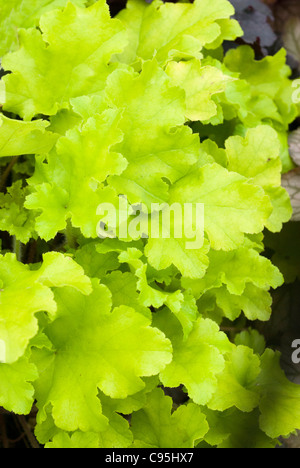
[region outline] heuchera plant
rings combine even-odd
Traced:
[[[224,55],[222,43],[244,35],[227,0],[202,0],[178,4],[129,0],[126,8],[112,19],[106,1],[16,0],[1,3],[1,50],[4,73],[1,83],[0,163],[2,167],[0,229],[12,235],[13,249],[3,248],[0,263],[0,403],[6,410],[27,415],[35,402],[38,411],[35,432],[38,441],[48,447],[117,447],[188,448],[192,447],[271,448],[300,426],[300,387],[288,381],[280,367],[279,353],[267,348],[263,337],[250,328],[251,321],[268,321],[271,314],[271,289],[283,284],[283,274],[264,255],[264,230],[279,232],[292,215],[289,197],[281,185],[281,174],[292,167],[287,142],[289,125],[300,112],[292,100],[293,88],[284,50],[258,61],[250,45],[240,46]],[[199,250],[187,250],[183,239],[143,238],[133,240],[97,237],[98,205],[105,202],[118,206],[119,195],[126,195],[130,204],[175,203],[203,203],[205,208],[205,241]],[[182,388],[184,403],[175,405],[163,388]]]

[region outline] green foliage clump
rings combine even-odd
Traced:
[[[14,180],[0,196],[0,229],[14,236],[14,250],[3,247],[0,264],[0,404],[9,411],[27,415],[35,401],[38,412],[35,432],[39,442],[47,447],[226,447],[275,448],[280,436],[287,436],[300,426],[300,388],[287,380],[279,364],[279,353],[267,348],[262,337],[249,328],[239,334],[235,323],[246,329],[251,321],[268,321],[271,314],[271,289],[283,285],[283,274],[264,255],[264,231],[279,232],[292,215],[289,197],[281,185],[281,174],[292,166],[287,145],[288,128],[300,111],[292,100],[293,88],[284,50],[257,61],[251,46],[240,46],[224,54],[222,42],[243,36],[232,6],[228,0],[203,0],[176,4],[131,0],[115,19],[110,17],[107,2],[14,0],[1,11],[1,43],[2,65],[6,73],[1,82],[2,103],[0,165],[10,164]],[[149,210],[153,203],[204,203],[205,212],[203,247],[192,250],[186,247],[185,239],[152,237],[100,239],[96,234],[100,218],[96,208],[103,202],[118,206],[120,195],[125,195],[131,205],[143,203]],[[160,387],[182,388],[185,402],[176,406]],[[13,166],[10,158],[23,157]],[[232,335],[225,334],[229,328],[237,331]],[[56,242],[64,234],[66,242]]]

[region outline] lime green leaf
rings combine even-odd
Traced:
[[[97,278],[101,279],[110,271],[115,270],[119,267],[118,254],[115,252],[98,253],[97,248],[100,244],[96,242],[90,242],[84,245],[80,248],[76,250],[74,258],[79,265],[81,265],[87,275],[92,278]]]
[[[230,350],[231,346],[225,334],[219,331],[218,325],[211,320],[199,318],[194,324],[193,328],[188,337],[184,340],[179,330],[171,338],[173,346],[173,360],[159,376],[164,386],[169,387],[177,387],[182,384],[186,387],[190,398],[196,403],[202,405],[206,404],[211,398],[217,386],[217,375],[223,371],[225,364],[223,355],[226,351]],[[157,318],[158,323],[162,318]],[[163,313],[159,313],[163,318]]]
[[[228,170],[236,172],[252,180],[254,184],[264,187],[273,186],[273,187],[280,186],[281,180],[281,171],[282,167],[279,155],[280,147],[278,136],[276,131],[271,127],[267,125],[262,125],[248,131],[245,138],[238,136],[230,137],[226,142],[226,152],[228,160]],[[251,159],[251,164],[248,163]]]
[[[252,89],[250,84],[245,79],[241,79],[231,82],[229,82],[227,86],[224,94],[221,98],[222,105],[222,109],[225,110],[227,105],[231,111],[237,113],[233,117],[238,116],[242,123],[248,127],[254,127],[262,123],[267,119],[272,119],[276,122],[281,122],[282,120],[277,108],[277,107],[272,98],[264,94],[256,95],[255,89]],[[227,70],[227,74],[231,72]]]
[[[201,297],[198,301],[198,306],[201,313],[217,311],[221,314],[221,317],[225,317],[232,321],[236,320],[242,313],[250,320],[255,321],[255,320],[268,321],[270,318],[272,310],[271,306],[273,301],[270,293],[250,283],[247,283],[242,295],[231,294],[225,286],[210,290],[203,295]]]
[[[140,293],[140,302],[146,307],[154,306],[156,308],[160,308],[165,304],[176,309],[183,301],[183,296],[180,290],[174,293],[169,293],[157,287],[153,287],[148,283],[147,272],[148,265],[141,260],[142,252],[134,248],[128,248],[127,251],[122,252],[119,256],[120,263],[127,263],[135,270],[135,274],[138,280],[137,287]]]
[[[18,43],[17,30],[19,28],[28,28],[36,26],[42,14],[53,9],[66,6],[68,0],[10,0],[9,2],[5,2],[1,5],[0,22],[0,33],[1,37],[0,56],[1,58],[5,53],[17,48]],[[83,6],[86,2],[86,0],[73,0],[73,3],[79,6]]]
[[[242,311],[248,319],[253,321],[257,320],[266,321],[270,319],[272,311],[272,298],[269,292],[254,285],[255,284],[247,283],[242,295],[231,294],[225,287],[210,291],[212,295],[215,295],[216,299],[216,303],[220,309],[224,312],[225,317],[226,317],[233,321],[240,316]]]
[[[2,362],[10,364],[18,360],[24,353],[29,342],[38,332],[38,324],[35,314],[40,311],[46,311],[53,316],[57,307],[50,287],[60,287],[67,286],[74,287],[86,294],[91,292],[90,280],[84,276],[83,271],[73,260],[59,253],[48,253],[44,255],[45,264],[38,271],[31,271],[28,266],[17,261],[15,255],[9,254],[0,257],[0,279],[3,285],[0,294],[1,311],[0,316],[0,342],[4,344]]]
[[[243,46],[228,51],[224,59],[225,66],[231,71],[237,73],[242,80],[246,80],[250,85],[253,102],[260,108],[263,113],[267,112],[263,108],[265,105],[270,111],[270,106],[273,106],[273,112],[276,112],[275,120],[279,120],[284,125],[285,129],[297,116],[297,108],[292,98],[293,91],[292,82],[289,78],[291,74],[291,70],[286,63],[286,49],[282,49],[274,55],[268,56],[260,60],[256,60],[254,50],[249,46]]]
[[[176,201],[182,203],[204,203],[204,227],[213,249],[231,250],[242,244],[244,239],[244,233],[259,233],[263,228],[272,210],[270,202],[262,188],[251,185],[245,178],[233,172],[229,172],[217,164],[209,164],[192,172],[181,179],[173,185],[170,191],[170,198],[172,203]]]
[[[186,117],[191,120],[195,121],[200,120],[204,121],[210,119],[217,114],[217,104],[211,99],[214,94],[225,92],[226,85],[231,79],[228,75],[224,75],[218,68],[209,66],[202,66],[200,60],[193,60],[185,62],[170,62],[166,70],[167,74],[171,77],[175,84],[183,88],[186,94]]]
[[[245,330],[241,332],[236,335],[234,341],[237,346],[242,345],[252,349],[257,354],[261,355],[264,353],[266,346],[266,342],[264,336],[260,334],[257,330],[250,328],[247,330]]]
[[[259,427],[259,411],[255,410],[250,413],[244,413],[235,409],[230,409],[223,412],[212,411],[205,408],[203,411],[206,416],[210,429],[204,439],[211,445],[220,448],[269,448],[267,449],[274,448],[278,444],[278,440],[269,438]]]
[[[201,278],[204,276],[208,266],[209,261],[207,255],[209,251],[209,245],[207,240],[200,249],[186,249],[186,239],[176,239],[172,238],[168,239],[159,239],[151,239],[149,240],[145,249],[145,253],[151,266],[152,266],[158,270],[165,269],[172,265],[172,264],[176,266],[183,276],[195,279],[196,278]]]
[[[131,423],[131,427],[134,437],[134,447],[159,448],[193,448],[195,441],[204,437],[208,430],[208,425],[205,417],[198,406],[192,403],[180,407],[172,413],[172,399],[164,394],[161,389],[155,389],[148,397],[146,405],[139,411],[133,414]],[[160,431],[163,426],[164,430]]]
[[[129,428],[128,422],[120,415],[114,412],[110,406],[107,399],[105,406],[103,404],[103,411],[109,419],[109,423],[105,430],[97,433],[76,431],[71,435],[66,432],[58,430],[50,437],[51,442],[46,443],[45,448],[123,448],[129,447],[132,443],[133,436]],[[39,436],[41,427],[39,426]]]
[[[130,257],[133,259],[138,259],[134,261],[133,268],[137,268],[141,265],[139,260],[142,254],[143,246],[143,241],[141,240],[134,241],[128,242],[122,241],[116,238],[111,238],[113,239],[108,238],[102,242],[97,244],[96,249],[97,253],[105,254],[115,252],[119,254],[125,252],[129,249],[134,249],[130,251],[135,253]]]
[[[267,228],[273,231],[281,231],[283,223],[289,221],[292,215],[292,209],[287,192],[281,186],[281,179],[282,165],[280,157],[280,143],[277,132],[272,127],[265,125],[248,130],[245,140],[238,136],[231,137],[226,142],[226,150],[228,161],[228,169],[232,171],[240,173],[251,180],[253,184],[262,186],[269,197],[273,207],[273,211],[269,219],[266,224]],[[248,164],[251,158],[252,163]]]
[[[127,272],[123,273],[120,271],[116,271],[106,276],[102,279],[102,283],[108,287],[112,294],[112,303],[113,307],[117,307],[121,305],[126,305],[133,308],[147,317],[151,317],[151,313],[149,309],[141,304],[139,299],[139,295],[137,289],[137,281],[135,276],[131,273]]]
[[[218,382],[217,387],[212,397],[207,406],[213,410],[223,411],[234,406],[244,412],[251,412],[254,408],[258,406],[259,399],[259,395],[255,387],[255,382],[256,378],[260,372],[260,359],[254,354],[252,350],[244,346],[239,346],[232,350],[231,354],[227,356],[227,360],[223,372],[217,376]]]
[[[39,425],[37,431],[38,439],[40,442],[45,444],[46,441],[51,440],[51,442],[46,443],[45,448],[128,448],[132,443],[133,436],[129,428],[129,425],[125,418],[115,412],[115,400],[113,400],[101,393],[101,400],[103,403],[103,412],[107,417],[109,422],[105,430],[97,433],[77,431],[71,435],[65,432],[55,428],[53,419],[50,413],[48,416],[47,421]]]
[[[285,188],[281,187],[274,187],[266,189],[266,194],[269,195],[273,207],[273,211],[271,215],[266,224],[266,228],[273,232],[277,233],[281,231],[283,227],[283,223],[286,223],[291,220],[293,213],[293,209],[290,198],[289,194]]]
[[[83,270],[80,265],[79,265],[69,257],[56,252],[49,252],[43,255],[43,263],[37,273],[39,282],[48,287],[69,287],[71,286],[83,294],[90,294],[92,290],[90,279],[84,275]]]
[[[215,142],[209,139],[205,139],[201,144],[201,149],[203,149],[209,158],[213,158],[209,161],[205,162],[201,165],[205,165],[205,163],[210,162],[216,162],[221,165],[221,166],[226,168],[228,163],[227,160],[227,156],[226,152],[223,148],[219,148]]]
[[[0,115],[0,138],[1,142],[0,147],[0,157],[25,155],[28,154],[37,154],[48,153],[55,144],[58,137],[57,135],[45,130],[49,126],[49,122],[42,120],[38,120],[31,122],[25,122],[18,120],[9,119],[3,115]]]
[[[148,265],[141,260],[142,254],[139,250],[130,247],[125,253],[125,251],[120,254],[119,259],[121,263],[127,263],[134,268],[137,279],[137,288],[140,293],[139,301],[143,306],[148,307],[152,306],[156,308],[159,308],[165,305],[175,314],[182,326],[184,335],[187,336],[191,330],[194,320],[197,316],[197,310],[195,302],[192,296],[188,292],[182,293],[179,289],[174,292],[169,292],[159,288],[158,286],[149,284],[149,281],[147,275]]]
[[[108,428],[98,434],[99,440],[99,444],[100,448],[126,448],[131,446],[133,438],[132,434],[130,430],[128,421],[121,415],[116,412],[114,406],[115,401],[106,397],[105,399],[101,400],[103,403],[103,412],[108,419],[109,423]]]
[[[45,410],[42,418],[40,412],[37,413],[37,419],[36,417],[37,422],[34,433],[37,439],[40,443],[44,445],[54,438],[55,435],[62,432],[55,424],[52,414],[52,408],[50,404]]]
[[[274,266],[267,258],[260,255],[257,251],[244,247],[229,252],[215,251],[211,250],[209,254],[209,266],[206,274],[204,278],[197,281],[183,280],[183,285],[191,287],[196,298],[199,298],[201,294],[213,288],[220,288],[224,283],[231,294],[239,295],[243,294],[247,283],[251,283],[259,288],[267,290],[271,287],[275,289],[283,284],[283,278],[277,267]]]
[[[30,339],[38,332],[38,326],[35,314],[39,311],[43,310],[52,314],[56,311],[56,307],[51,290],[36,282],[31,281],[34,276],[26,267],[18,263],[13,256],[8,254],[1,258],[0,266],[1,272],[1,281],[3,281],[3,288],[0,293],[1,313],[0,332],[1,342],[4,343],[2,362],[7,363],[13,363],[23,355]]]
[[[150,326],[150,321],[141,314],[126,306],[121,306],[111,311],[111,294],[107,287],[95,280],[93,284],[94,290],[90,296],[85,296],[71,289],[56,290],[56,301],[58,305],[57,319],[44,330],[54,346],[56,352],[37,351],[36,358],[47,371],[42,374],[36,385],[36,395],[41,412],[50,402],[53,407],[53,415],[56,425],[63,430],[72,431],[78,430],[101,432],[107,427],[107,418],[102,414],[100,401],[97,397],[97,389],[114,398],[124,398],[143,389],[145,385],[140,377],[154,375],[160,372],[171,359],[171,344],[160,331]],[[120,349],[123,354],[120,361]]]
[[[3,59],[2,65],[5,70],[14,72],[3,79],[6,86],[6,102],[4,108],[21,116],[28,120],[38,114],[55,115],[59,109],[68,107],[70,99],[79,96],[97,94],[103,90],[106,78],[116,66],[107,65],[111,56],[123,50],[126,41],[121,23],[117,20],[110,18],[108,7],[105,0],[100,0],[91,7],[84,9],[77,7],[70,2],[64,10],[53,10],[44,15],[40,21],[41,32],[35,29],[19,30],[20,48],[17,52],[6,55]]]
[[[70,216],[74,227],[79,227],[86,236],[96,237],[97,226],[99,219],[97,215],[97,208],[103,200],[103,190],[99,187],[106,179],[109,174],[120,174],[126,168],[127,163],[123,156],[110,149],[123,138],[118,128],[119,112],[111,109],[106,111],[102,114],[91,118],[80,126],[67,132],[66,136],[60,138],[55,149],[47,158],[48,162],[37,166],[36,174],[29,183],[34,185],[34,192],[28,196],[25,204],[26,208],[43,211],[36,221],[36,229],[40,236],[48,240],[66,226],[66,219]],[[34,184],[38,177],[40,184]],[[41,176],[46,180],[41,184]],[[110,190],[106,190],[110,195]]]
[[[145,60],[152,59],[154,55],[161,64],[173,59],[179,60],[185,58],[199,57],[199,53],[203,46],[212,43],[222,35],[222,29],[229,29],[230,22],[223,23],[218,20],[228,19],[235,12],[232,6],[227,0],[215,0],[213,4],[207,0],[196,0],[192,5],[188,3],[180,3],[173,5],[156,0],[149,5],[143,4],[137,0],[130,0],[127,5],[127,9],[123,11],[117,16],[125,25],[129,35],[129,44],[123,54],[119,56],[119,60],[130,64],[138,58]],[[236,28],[236,24],[233,20],[235,30],[238,34],[242,31]]]
[[[296,429],[300,428],[300,411],[298,403],[300,395],[300,386],[292,383],[288,380],[280,366],[280,354],[267,348],[261,359],[262,372],[258,377],[257,382],[261,395],[261,399],[259,407],[261,412],[260,423],[260,428],[270,437],[275,438],[281,436],[287,436]]]
[[[64,230],[66,226],[66,208],[68,200],[68,194],[63,188],[49,183],[43,183],[39,185],[35,185],[34,192],[29,194],[26,198],[24,205],[26,209],[33,211],[35,218],[35,228],[41,238],[47,240],[53,239],[58,232]]]
[[[218,49],[222,44],[224,40],[230,41],[234,41],[238,38],[244,35],[243,30],[237,20],[229,19],[222,19],[215,21],[221,29],[221,33],[216,40],[212,42],[205,45],[205,49],[211,50]]]
[[[241,79],[244,79],[248,81],[257,94],[265,94],[273,98],[275,97],[281,88],[283,81],[290,76],[291,72],[290,68],[286,64],[286,51],[283,49],[273,56],[268,56],[261,60],[255,60],[255,54],[253,49],[249,46],[242,46],[228,51],[224,59],[224,64],[230,71],[238,73]]]
[[[30,411],[34,401],[34,389],[31,383],[38,378],[37,370],[34,364],[30,363],[27,356],[23,356],[18,360],[11,364],[0,363],[0,405],[8,411],[11,411],[18,414],[28,414]]]
[[[113,186],[118,193],[125,194],[131,203],[144,202],[149,209],[151,203],[161,203],[168,200],[168,184],[161,178],[165,178],[172,182],[182,177],[198,159],[199,149],[199,139],[188,127],[184,127],[185,117],[184,91],[173,85],[169,77],[158,66],[157,62],[153,60],[144,63],[143,68],[140,74],[122,70],[117,70],[108,77],[106,92],[107,96],[115,107],[122,109],[122,118],[120,122],[120,127],[124,135],[123,142],[115,148],[128,160],[128,168],[119,176],[109,177],[109,184]]]
[[[8,231],[10,234],[15,236],[20,241],[25,244],[29,243],[30,238],[35,237],[35,218],[36,214],[34,211],[25,209],[24,204],[27,195],[29,195],[30,190],[26,187],[22,188],[22,181],[20,180],[14,183],[13,183],[11,187],[7,187],[7,194],[0,194],[0,229],[4,231]]]
[[[147,394],[153,390],[159,384],[159,380],[158,376],[154,376],[150,377],[144,377],[143,379],[145,386],[142,390],[132,395],[130,395],[124,399],[112,399],[104,394],[103,392],[99,392],[99,396],[103,406],[104,410],[109,407],[111,411],[125,415],[129,415],[145,406],[147,399]]]
[[[70,435],[65,432],[61,431],[53,437],[52,442],[48,442],[45,446],[45,448],[52,449],[62,448],[67,449],[80,449],[78,448],[86,449],[90,449],[99,448],[99,438],[96,433],[88,432],[83,433],[78,431]]]

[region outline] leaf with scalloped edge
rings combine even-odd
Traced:
[[[77,263],[81,265],[87,275],[92,278],[97,278],[101,279],[106,277],[107,273],[118,269],[120,265],[118,259],[118,255],[116,252],[112,252],[98,253],[97,248],[100,244],[96,241],[92,241],[82,246],[76,250],[74,258]]]
[[[59,431],[53,438],[53,440],[45,445],[45,448],[52,449],[62,448],[69,449],[79,449],[77,448],[86,449],[92,449],[99,448],[99,439],[98,434],[91,432],[83,432],[77,431],[70,435],[67,432]]]
[[[100,115],[96,115],[77,127],[67,132],[66,136],[60,138],[55,148],[47,157],[47,162],[37,164],[36,172],[29,182],[32,188],[32,193],[26,198],[25,207],[29,209],[39,210],[43,213],[36,220],[36,229],[40,236],[48,240],[55,236],[58,231],[64,229],[66,225],[66,221],[70,216],[73,227],[79,227],[87,237],[97,237],[97,225],[100,219],[97,215],[97,208],[101,202],[105,202],[103,193],[117,197],[111,189],[101,187],[109,174],[121,174],[127,165],[126,159],[120,154],[112,150],[113,146],[122,140],[122,134],[118,127],[120,115],[118,110],[108,109]]]
[[[29,342],[38,332],[38,322],[35,314],[40,311],[46,311],[53,317],[56,311],[57,307],[51,287],[62,287],[67,286],[75,288],[83,294],[88,294],[92,291],[89,278],[85,276],[82,268],[71,259],[57,252],[49,252],[43,255],[44,262],[39,270],[31,271],[28,266],[17,261],[15,254],[8,254],[0,257],[0,278],[2,286],[0,293],[0,303],[1,307],[0,318],[0,340],[4,345],[3,362],[9,364],[16,362],[24,353]]]
[[[227,0],[214,0],[213,4],[208,0],[196,0],[192,5],[188,3],[179,3],[172,5],[156,0],[149,5],[138,0],[130,0],[127,4],[127,8],[119,13],[117,17],[126,27],[129,37],[129,42],[123,53],[117,57],[121,62],[132,63],[140,58],[144,60],[151,59],[155,56],[162,66],[170,60],[188,59],[201,56],[201,51],[204,46],[218,47],[224,38],[233,39],[243,34],[236,20],[228,19],[235,13],[232,6]]]
[[[235,407],[244,412],[251,412],[254,408],[258,406],[259,400],[259,394],[255,385],[257,377],[261,370],[259,357],[254,354],[252,350],[244,346],[237,346],[231,353],[226,356],[226,360],[225,367],[222,373],[217,376],[218,383],[215,391],[211,399],[206,406],[213,410],[224,411],[232,407]]]
[[[128,70],[117,70],[108,77],[106,91],[107,98],[112,105],[122,111],[122,117],[120,121],[120,128],[124,135],[123,141],[115,148],[128,160],[128,166],[120,176],[110,176],[108,182],[120,194],[126,194],[130,203],[144,202],[149,209],[152,203],[160,203],[168,201],[168,183],[162,179],[167,179],[172,183],[187,173],[192,165],[196,163],[199,155],[199,138],[185,125],[185,108],[184,91],[174,85],[168,76],[158,65],[156,60],[144,62],[140,75]]]
[[[46,443],[45,448],[124,448],[131,447],[133,436],[129,428],[128,421],[114,410],[114,400],[108,398],[101,394],[101,398],[103,414],[108,418],[108,424],[104,431],[98,432],[87,432],[77,431],[71,435],[58,429],[54,430],[55,433],[48,432],[48,438],[50,434],[50,441]],[[50,426],[51,417],[48,417]],[[40,431],[42,426],[38,426]]]
[[[67,431],[78,430],[100,432],[107,428],[107,419],[101,411],[101,403],[97,396],[97,389],[114,398],[124,398],[141,390],[146,385],[140,377],[156,375],[170,362],[172,355],[171,344],[159,330],[152,327],[149,319],[128,306],[121,306],[111,311],[111,293],[105,285],[99,285],[98,280],[93,280],[93,291],[91,295],[85,296],[70,289],[57,290],[55,296],[58,307],[56,318],[44,331],[53,344],[55,352],[40,350],[35,353],[35,361],[40,363],[47,372],[43,372],[36,384],[36,392],[37,404],[43,416],[44,410],[51,402],[53,409],[52,413],[56,426]]]
[[[272,211],[271,203],[261,187],[252,185],[246,178],[234,172],[230,172],[214,162],[196,169],[180,179],[170,188],[170,202],[189,203],[204,203],[204,229],[208,236],[212,247],[217,250],[233,250],[244,242],[245,233],[254,234],[262,231]]]
[[[233,321],[237,319],[243,311],[243,313],[248,319],[252,321],[258,320],[263,321],[267,321],[270,319],[272,311],[272,297],[269,291],[258,287],[251,283],[247,283],[243,292],[242,295],[235,294],[231,294],[225,286],[215,289],[209,291],[201,298],[199,306],[204,297],[212,297],[215,301],[216,305],[221,309],[224,316]]]
[[[209,265],[206,275],[201,279],[197,280],[191,280],[187,278],[183,278],[182,283],[184,287],[190,287],[194,295],[197,299],[203,294],[208,291],[215,288],[219,288],[223,285],[225,285],[230,294],[238,295],[242,295],[248,283],[252,284],[258,288],[268,291],[271,287],[275,289],[283,284],[283,277],[277,267],[272,264],[270,260],[259,254],[255,249],[244,246],[240,248],[229,252],[211,250],[209,253]]]
[[[148,307],[152,306],[156,308],[159,308],[166,305],[178,319],[182,326],[184,336],[188,335],[193,327],[193,323],[198,314],[197,308],[193,296],[187,292],[183,292],[179,289],[175,291],[166,291],[160,288],[156,284],[152,285],[147,276],[148,264],[143,262],[142,258],[142,252],[134,248],[128,248],[127,251],[123,251],[119,256],[120,263],[127,263],[135,270],[135,274],[138,280],[137,283],[137,289],[139,292],[139,301],[143,306]]]
[[[250,413],[245,413],[235,409],[230,409],[223,412],[214,411],[204,408],[203,412],[206,416],[210,429],[205,436],[205,441],[213,447],[224,448],[265,448],[275,448],[278,444],[278,440],[269,437],[259,428],[259,411],[256,409]]]
[[[134,442],[133,446],[136,448],[193,448],[196,440],[202,439],[209,429],[205,417],[198,406],[193,403],[189,403],[180,407],[172,412],[172,399],[164,394],[162,389],[154,389],[148,396],[146,405],[139,411],[133,414],[131,422],[131,427],[134,437]],[[163,426],[163,431],[160,430]]]
[[[166,334],[171,339],[173,347],[173,359],[160,374],[160,379],[164,386],[169,387],[177,387],[181,385],[185,386],[188,392],[189,397],[196,403],[200,405],[204,405],[208,403],[217,387],[217,375],[224,371],[225,361],[223,355],[230,350],[232,346],[227,337],[212,320],[199,318],[195,321],[192,329],[187,338],[183,338],[182,332],[175,321],[166,311],[161,311],[155,317],[154,324],[163,330]]]
[[[38,114],[53,115],[60,109],[69,107],[70,99],[78,96],[98,94],[103,91],[106,78],[118,65],[108,64],[112,55],[122,51],[126,42],[126,38],[122,24],[118,20],[110,18],[108,6],[104,0],[100,0],[88,8],[80,8],[69,2],[64,10],[53,10],[43,15],[39,23],[40,31],[33,29],[23,29],[19,31],[20,49],[3,57],[2,65],[5,70],[13,72],[3,78],[6,88],[6,100],[4,109],[15,113],[28,120]]]
[[[259,407],[261,412],[260,421],[260,428],[270,437],[275,438],[281,436],[287,436],[300,426],[300,411],[298,403],[300,394],[300,387],[294,383],[290,382],[281,368],[280,363],[280,353],[267,349],[261,358],[261,363],[262,371],[257,380],[257,385],[261,395]]]
[[[166,73],[171,77],[175,84],[183,88],[186,94],[186,117],[193,121],[205,121],[210,119],[217,114],[217,106],[212,97],[216,94],[224,92],[229,81],[234,80],[230,76],[223,74],[222,71],[215,67],[202,65],[200,60],[195,59],[184,62],[170,62],[166,69]]]
[[[69,0],[10,0],[9,2],[5,2],[1,5],[0,20],[0,33],[1,37],[0,56],[1,57],[8,52],[16,49],[18,45],[18,29],[23,28],[28,28],[36,26],[42,14],[48,11],[58,8],[65,7],[68,1]],[[79,6],[84,6],[87,2],[87,0],[72,0],[73,3]]]
[[[35,220],[36,212],[25,209],[24,204],[26,197],[30,192],[27,186],[22,188],[23,182],[19,180],[14,182],[11,187],[7,187],[7,194],[0,193],[0,230],[9,232],[12,235],[16,236],[16,239],[25,244],[27,244],[31,238],[35,237]]]
[[[28,356],[25,355],[12,364],[0,363],[0,405],[9,411],[19,414],[28,414],[32,407],[34,400],[34,389],[32,383],[34,381],[38,378],[38,373],[34,364],[29,362]]]
[[[55,144],[58,138],[56,134],[46,130],[50,123],[45,120],[36,120],[32,122],[25,122],[8,118],[1,114],[0,117],[0,157],[15,156],[47,153]]]
[[[104,284],[108,287],[112,294],[113,307],[117,307],[121,305],[126,305],[133,308],[137,311],[149,318],[151,314],[150,310],[142,304],[139,299],[139,294],[137,290],[137,280],[134,274],[130,272],[122,272],[118,270],[106,275],[101,281],[103,285]]]
[[[291,74],[291,70],[286,61],[286,50],[283,48],[273,55],[270,55],[260,60],[256,60],[254,50],[249,46],[245,45],[228,51],[224,59],[224,65],[232,72],[237,73],[240,79],[247,81],[251,89],[252,98],[256,100],[259,106],[260,100],[265,100],[265,96],[270,99],[266,101],[268,106],[272,105],[277,112],[277,120],[286,128],[296,117],[298,113],[296,104],[293,102],[292,95],[294,91],[292,86],[292,82],[289,78]]]
[[[263,125],[253,129],[249,129],[244,139],[239,136],[230,137],[225,143],[228,162],[228,170],[236,172],[250,179],[253,184],[262,186],[269,197],[273,207],[273,211],[270,216],[265,226],[273,232],[281,231],[283,223],[287,222],[291,219],[292,211],[291,204],[287,193],[281,186],[281,181],[282,163],[280,157],[280,143],[277,132],[271,127],[267,125]],[[248,163],[251,158],[251,164]]]
[[[201,278],[205,275],[209,262],[208,258],[209,244],[206,239],[203,245],[197,249],[188,249],[186,246],[187,239],[176,239],[172,237],[168,239],[162,239],[150,238],[145,249],[145,253],[151,266],[152,266],[158,270],[166,269],[172,265],[176,266],[183,276],[194,279]]]

